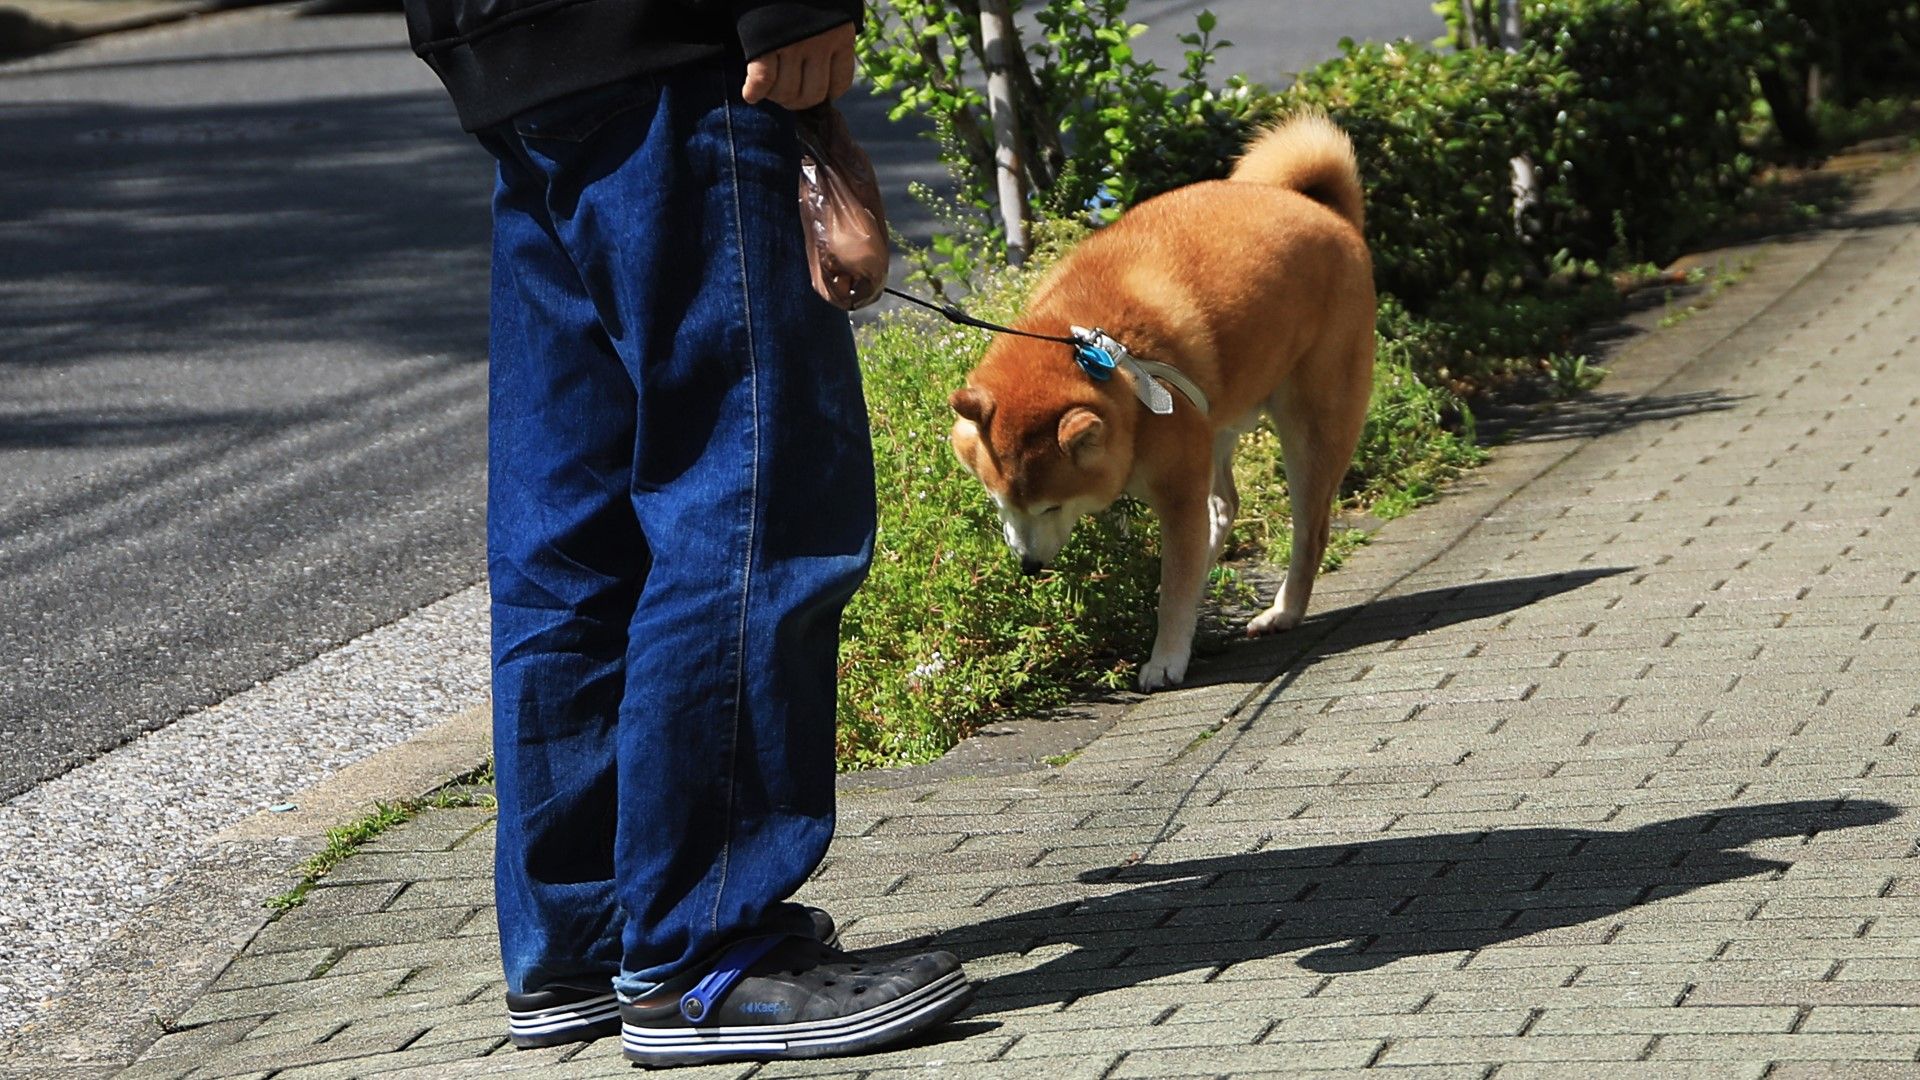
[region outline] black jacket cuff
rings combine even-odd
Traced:
[[[752,59],[862,17],[863,0],[732,0],[739,39],[746,59]]]

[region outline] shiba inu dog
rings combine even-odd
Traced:
[[[1067,344],[1009,336],[998,337],[950,400],[957,417],[950,440],[961,461],[985,485],[1003,521],[1005,540],[1030,574],[1056,558],[1080,516],[1101,510],[1125,492],[1144,500],[1161,519],[1163,547],[1157,635],[1137,680],[1143,691],[1176,685],[1185,678],[1203,588],[1238,512],[1231,460],[1238,437],[1270,415],[1281,441],[1293,518],[1292,548],[1284,584],[1270,608],[1248,623],[1249,636],[1292,629],[1302,619],[1328,539],[1332,505],[1362,430],[1371,389],[1376,305],[1357,165],[1348,136],[1321,113],[1297,115],[1256,137],[1227,180],[1196,183],[1145,201],[1081,243],[1043,278],[1015,328],[1095,342],[1117,361],[1110,374]]]

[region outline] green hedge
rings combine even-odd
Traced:
[[[1853,98],[1920,81],[1920,0],[1525,0],[1526,43],[1513,55],[1494,48],[1440,51],[1413,43],[1344,45],[1342,55],[1302,74],[1280,108],[1324,107],[1353,134],[1368,188],[1369,230],[1380,288],[1417,312],[1467,296],[1496,296],[1571,264],[1623,265],[1668,259],[1737,212],[1762,163],[1749,139],[1769,102],[1789,145],[1802,150],[1813,136],[1804,93],[1809,69],[1846,73],[1840,82]],[[1512,225],[1511,158],[1523,154],[1536,166],[1539,197],[1523,241]]]
[[[1770,45],[1791,77],[1802,78],[1817,65],[1826,83],[1826,92],[1839,104],[1850,104],[1882,94],[1912,90],[1920,79],[1920,0],[1736,0],[1752,14],[1766,22]]]
[[[1578,78],[1553,62],[1491,50],[1443,52],[1409,43],[1357,45],[1345,40],[1342,56],[1303,73],[1288,96],[1288,106],[1323,108],[1352,136],[1367,197],[1367,227],[1379,288],[1418,310],[1457,288],[1475,291],[1520,275],[1534,259],[1515,231],[1509,162],[1514,153],[1553,153],[1566,127],[1560,102],[1578,99]]]
[[[1564,103],[1579,125],[1547,166],[1550,182],[1564,186],[1556,202],[1565,215],[1546,224],[1552,242],[1581,256],[1664,260],[1720,220],[1750,184],[1757,164],[1741,138],[1755,107],[1754,73],[1768,62],[1767,24],[1728,0],[1660,0],[1648,3],[1622,3],[1618,0],[1532,0],[1522,6],[1535,57],[1553,60],[1579,76],[1580,96]]]

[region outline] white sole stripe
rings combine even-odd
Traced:
[[[546,1034],[572,1027],[602,1023],[619,1015],[619,1004],[617,998],[610,994],[602,998],[539,1010],[509,1011],[508,1025],[510,1034],[522,1036]]]
[[[966,989],[961,986],[908,1012],[894,1015],[883,1022],[873,1022],[858,1030],[802,1038],[713,1040],[701,1043],[681,1043],[663,1047],[643,1046],[623,1041],[623,1050],[630,1059],[646,1064],[650,1058],[665,1064],[691,1062],[704,1057],[734,1057],[752,1054],[776,1055],[791,1054],[796,1057],[827,1056],[819,1053],[794,1054],[793,1051],[814,1051],[842,1046],[878,1045],[873,1041],[900,1029],[909,1028],[926,1016],[939,1011],[954,999],[963,995]]]

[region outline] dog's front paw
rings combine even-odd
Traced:
[[[1143,692],[1151,692],[1155,690],[1177,686],[1184,680],[1191,654],[1184,652],[1177,656],[1164,658],[1157,656],[1152,657],[1142,666],[1138,679],[1138,688]]]
[[[1249,622],[1246,629],[1247,637],[1255,637],[1292,630],[1302,621],[1301,615],[1286,612],[1277,606],[1269,609]]]

